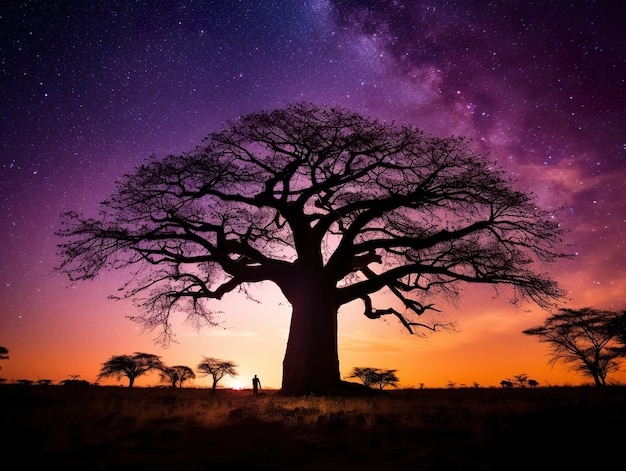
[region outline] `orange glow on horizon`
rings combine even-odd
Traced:
[[[255,296],[263,302],[259,304],[232,296],[221,301],[223,326],[195,331],[182,323],[174,327],[178,342],[165,349],[153,343],[154,333],[142,333],[124,316],[135,311],[131,303],[108,300],[102,291],[93,292],[92,283],[85,283],[70,289],[54,287],[60,291],[42,310],[40,319],[20,319],[21,325],[12,326],[11,342],[5,342],[10,358],[1,362],[0,376],[10,381],[50,379],[56,382],[75,376],[90,382],[95,382],[101,364],[112,356],[140,351],[160,355],[167,365],[187,365],[195,371],[198,363],[206,356],[235,361],[239,375],[233,379],[226,377],[219,383],[219,387],[249,388],[251,379],[256,373],[267,389],[279,389],[282,381],[282,363],[289,328],[290,309],[275,286],[265,283],[256,289]],[[342,378],[346,379],[353,367],[366,366],[396,370],[402,387],[442,388],[452,384],[468,386],[498,387],[501,380],[525,373],[542,386],[589,384],[591,380],[569,370],[565,365],[548,366],[548,347],[536,339],[522,334],[522,330],[541,323],[547,314],[536,308],[526,313],[507,304],[504,296],[493,299],[483,290],[474,290],[470,286],[457,307],[446,306],[446,320],[457,320],[458,332],[440,332],[423,338],[409,335],[394,318],[373,321],[363,318],[357,304],[344,307],[339,314],[339,353]],[[184,384],[188,387],[211,387],[211,380],[196,372],[197,378]],[[137,387],[159,385],[158,375],[150,374],[136,380]],[[624,383],[626,376],[622,373],[609,376],[610,381]],[[127,378],[117,381],[109,379],[100,383],[127,386]],[[587,298],[589,292],[581,290]]]

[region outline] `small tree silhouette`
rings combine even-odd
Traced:
[[[113,356],[103,364],[99,375],[98,379],[106,377],[114,377],[119,380],[123,376],[127,377],[129,381],[129,388],[132,388],[136,378],[147,373],[149,371],[154,369],[161,370],[165,367],[161,361],[159,356],[140,352],[136,352],[132,355],[123,355]]]
[[[5,360],[9,359],[9,350],[5,347],[4,346],[0,346],[0,360]],[[2,369],[2,368],[0,365],[0,369]]]
[[[162,381],[170,384],[172,388],[182,388],[185,381],[196,378],[195,374],[191,368],[187,366],[179,365],[169,367],[165,367],[161,370],[160,375]]]
[[[387,386],[397,387],[397,383],[399,380],[395,374],[397,370],[382,370],[377,368],[367,367],[355,367],[348,378],[357,378],[361,380],[364,385],[371,388],[375,386],[382,391]]]
[[[8,356],[9,351],[6,347],[0,346],[0,360],[4,360],[9,359],[9,354]],[[6,382],[6,378],[0,378],[0,384]],[[0,367],[0,371],[2,369],[1,365]]]
[[[236,370],[237,365],[231,361],[224,360],[208,357],[204,357],[204,360],[198,365],[197,370],[205,374],[205,376],[211,376],[213,380],[212,386],[212,390],[215,391],[218,383],[224,376],[229,376],[234,377],[238,376],[238,372]]]
[[[59,382],[60,385],[71,387],[81,387],[90,386],[90,384],[88,381],[79,379],[66,379]]]
[[[528,375],[524,373],[524,374],[515,375],[514,377],[515,381],[519,384],[520,388],[525,388],[526,384],[528,380]]]

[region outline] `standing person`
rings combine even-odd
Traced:
[[[261,383],[259,377],[258,379],[257,375],[254,375],[254,377],[252,380],[253,389],[253,393],[255,396],[258,395],[258,391],[261,387]]]

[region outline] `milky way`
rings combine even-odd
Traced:
[[[626,225],[626,30],[623,25],[626,9],[624,2],[562,1],[551,2],[421,1],[188,1],[4,2],[0,9],[0,150],[0,309],[0,343],[15,351],[45,317],[48,299],[61,283],[53,272],[59,212],[70,209],[91,212],[114,190],[114,181],[152,155],[162,156],[194,149],[208,133],[220,129],[224,122],[250,112],[272,109],[297,100],[339,106],[386,121],[413,124],[435,135],[462,135],[471,139],[478,152],[489,154],[547,209],[553,210],[568,232],[574,259],[553,274],[569,290],[572,304],[621,308],[626,287],[624,240]]]

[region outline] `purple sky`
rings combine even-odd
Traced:
[[[276,108],[295,100],[341,106],[379,119],[414,124],[436,135],[462,135],[472,139],[478,151],[489,153],[548,209],[564,208],[558,214],[578,256],[553,275],[570,290],[573,306],[623,307],[626,285],[625,256],[626,202],[626,4],[622,2],[582,1],[291,1],[114,1],[2,2],[0,16],[0,343],[14,354],[32,340],[29,334],[49,316],[49,301],[66,282],[53,273],[59,212],[70,209],[91,213],[114,190],[114,181],[153,154],[159,156],[191,150],[206,134],[220,129],[225,121],[247,113]],[[103,282],[93,295],[105,299],[109,285]],[[83,315],[68,308],[66,323]]]

